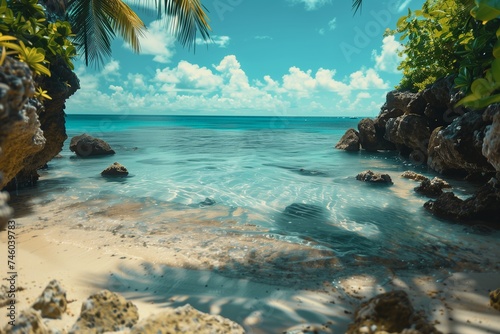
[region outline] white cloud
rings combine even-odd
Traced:
[[[213,35],[210,40],[206,41],[201,38],[197,38],[196,40],[196,44],[199,45],[215,45],[221,48],[226,48],[230,41],[230,37],[228,36],[223,36]]]
[[[274,39],[270,36],[264,35],[261,35],[253,37],[258,40],[272,40]]]
[[[151,22],[147,30],[144,35],[139,37],[139,42],[141,47],[140,54],[150,55],[154,56],[153,61],[161,63],[169,63],[175,52],[174,50],[175,38],[169,31],[165,25],[165,23],[160,20],[156,20]],[[130,49],[130,45],[126,44],[124,46]]]
[[[369,69],[367,70],[360,70],[355,72],[350,75],[350,87],[353,89],[365,90],[370,89],[388,89],[389,85],[380,78],[379,74],[373,69]]]
[[[321,7],[326,4],[331,3],[331,0],[289,0],[294,4],[304,4],[305,7],[307,11],[315,10]]]
[[[406,10],[407,10],[408,7],[412,0],[402,0],[399,4],[398,2],[397,8],[398,12],[402,12]]]
[[[323,114],[347,112],[370,111],[380,107],[382,98],[381,90],[386,90],[389,86],[379,75],[375,69],[362,69],[341,78],[336,77],[337,73],[335,69],[320,68],[316,71],[292,66],[281,78],[272,78],[269,74],[257,80],[250,80],[242,65],[234,55],[227,55],[217,64],[207,67],[181,60],[176,66],[167,66],[149,74],[129,73],[122,76],[110,76],[110,83],[103,79],[104,73],[89,74],[90,70],[83,67],[77,67],[77,74],[81,78],[83,87],[68,102],[68,111],[73,112],[101,112],[104,104],[107,112],[133,113],[145,110],[149,113],[182,112],[213,113],[242,114],[278,112],[283,114],[294,113],[302,113],[306,110]],[[108,69],[118,66],[113,63]],[[126,80],[119,79],[126,76]]]
[[[380,54],[375,50],[372,51],[372,57],[375,61],[375,68],[378,70],[393,73],[399,73],[399,70],[397,68],[402,59],[397,53],[402,49],[402,45],[396,41],[394,36],[386,36],[383,40]]]
[[[105,65],[101,72],[102,75],[106,78],[108,78],[112,76],[119,76],[119,72],[120,66],[119,62],[113,59],[110,62]]]
[[[336,17],[334,18],[328,22],[328,29],[331,31],[335,30],[336,28]]]

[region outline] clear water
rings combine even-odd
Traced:
[[[181,224],[192,224],[193,238],[197,225],[206,236],[234,235],[234,242],[226,250],[232,257],[247,261],[252,247],[261,248],[268,241],[271,253],[286,253],[285,247],[297,245],[305,255],[293,258],[282,257],[286,263],[273,262],[269,270],[279,275],[289,271],[292,263],[294,273],[301,274],[300,263],[306,268],[312,260],[329,269],[329,275],[344,275],[362,267],[366,271],[368,267],[445,273],[455,269],[485,270],[496,263],[487,259],[487,247],[497,241],[498,233],[449,223],[432,217],[421,207],[428,199],[413,192],[416,182],[399,177],[404,170],[413,170],[431,177],[435,176],[423,166],[414,166],[402,160],[394,153],[344,152],[333,148],[347,128],[356,127],[358,120],[346,118],[215,117],[80,116],[71,115],[66,118],[69,138],[85,132],[107,141],[117,153],[113,156],[83,159],[69,151],[67,142],[60,159],[54,159],[43,174],[35,197],[52,205],[56,202],[70,218],[67,224],[134,235],[160,246],[185,235],[172,236],[162,230],[180,228]],[[368,169],[389,173],[395,182],[389,187],[375,186],[354,180],[357,173]],[[116,160],[130,171],[129,177],[120,179],[104,179],[99,173]],[[449,179],[459,196],[467,197],[473,189],[463,183]],[[238,237],[259,240],[254,246],[237,242]],[[216,204],[208,206],[201,204],[207,197],[214,200]],[[219,253],[207,246],[204,250],[216,258]],[[317,260],[335,258],[326,264]],[[255,261],[266,262],[265,256]]]

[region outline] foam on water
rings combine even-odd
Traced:
[[[34,200],[56,203],[59,207],[72,215],[67,224],[83,224],[87,228],[114,231],[119,229],[119,233],[138,235],[159,245],[166,244],[178,237],[173,234],[165,235],[165,229],[190,221],[203,227],[211,235],[239,235],[243,238],[262,238],[281,242],[269,244],[275,246],[286,243],[328,251],[347,265],[380,265],[395,269],[399,268],[425,270],[445,269],[462,265],[467,267],[484,266],[481,256],[485,242],[494,241],[498,234],[479,235],[462,226],[441,221],[427,214],[421,206],[427,199],[413,192],[416,182],[398,177],[404,170],[412,169],[431,177],[435,175],[420,166],[413,166],[403,161],[394,153],[351,153],[335,150],[333,146],[348,127],[356,127],[357,119],[299,119],[211,117],[184,118],[176,117],[154,118],[85,116],[81,117],[69,116],[68,133],[70,137],[86,132],[108,141],[116,152],[115,156],[86,159],[76,157],[66,146],[62,152],[63,158],[52,160],[49,171],[44,171]],[[392,187],[375,187],[355,180],[356,174],[367,169],[390,173],[395,183]],[[99,173],[115,160],[129,168],[130,177],[122,179],[103,179]],[[473,190],[466,184],[450,180],[460,195],[467,196]],[[248,252],[235,241],[230,257],[245,257]],[[217,203],[211,206],[200,205],[209,196]]]

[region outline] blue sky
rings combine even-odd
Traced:
[[[396,38],[382,36],[386,28],[394,28],[399,17],[407,12],[407,8],[419,9],[424,0],[393,0],[381,1],[365,0],[361,14],[352,15],[351,0],[211,0],[202,1],[209,11],[212,41],[207,45],[200,39],[195,51],[181,47],[165,28],[165,23],[154,18],[141,16],[148,27],[148,33],[141,40],[141,55],[134,54],[122,40],[116,40],[113,45],[113,56],[101,69],[86,68],[80,60],[75,63],[75,70],[81,82],[81,89],[67,101],[67,114],[87,113],[100,114],[240,115],[299,116],[377,116],[387,92],[399,82],[401,75],[396,68],[400,60],[396,54],[400,44]]]

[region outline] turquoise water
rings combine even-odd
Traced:
[[[427,213],[422,206],[428,199],[412,191],[418,183],[399,177],[404,170],[413,170],[431,177],[435,175],[423,166],[416,166],[402,159],[395,153],[344,152],[333,148],[346,129],[357,126],[358,119],[338,118],[121,116],[70,116],[66,119],[69,138],[84,132],[106,140],[116,152],[115,156],[81,159],[68,150],[69,140],[63,150],[61,159],[54,159],[42,174],[39,190],[48,202],[55,199],[67,210],[71,209],[71,224],[84,224],[89,228],[106,230],[106,224],[119,221],[120,233],[148,236],[148,241],[162,246],[161,231],[187,221],[205,226],[203,222],[220,222],[206,232],[216,235],[231,233],[265,238],[327,252],[340,259],[344,267],[366,266],[383,266],[393,270],[412,269],[424,272],[446,271],[463,267],[473,270],[481,266],[485,269],[482,246],[499,238],[497,234],[438,220]],[[395,182],[392,187],[377,187],[354,180],[357,174],[368,169],[389,173]],[[107,180],[101,177],[100,172],[115,161],[125,165],[130,173],[128,178]],[[459,181],[449,180],[454,187],[453,191],[463,197],[468,196],[474,188]],[[201,204],[208,197],[216,203],[209,206]]]

